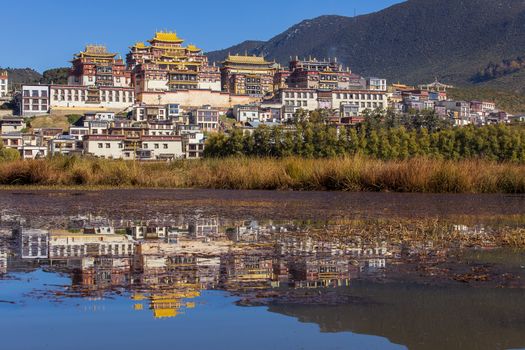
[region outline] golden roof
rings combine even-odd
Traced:
[[[192,44],[191,44],[187,46],[187,49],[192,52],[200,52],[201,50],[201,49]]]
[[[146,44],[145,46],[144,42],[137,42],[133,47],[137,48],[142,49],[146,48]]]
[[[225,61],[225,63],[234,63],[255,64],[259,64],[266,65],[272,63],[265,60],[264,57],[260,56],[237,55],[236,55],[228,55],[228,56]]]
[[[112,53],[108,52],[106,46],[102,45],[86,45],[85,50],[80,52],[77,56],[80,57],[86,56],[97,57],[106,57],[111,58],[117,55],[115,54],[117,53]]]
[[[172,43],[181,43],[185,40],[179,38],[176,33],[177,32],[167,32],[159,31],[161,32],[156,32],[155,36],[151,41],[171,42]]]

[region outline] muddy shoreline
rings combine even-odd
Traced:
[[[128,216],[145,219],[160,215],[215,215],[232,219],[244,219],[249,218],[283,220],[289,219],[304,220],[347,218],[380,218],[384,217],[411,218],[441,218],[465,216],[505,216],[525,214],[525,195],[487,194],[438,194],[392,193],[300,192],[285,191],[177,189],[173,190],[157,189],[120,189],[91,191],[69,190],[0,190],[0,210],[13,214],[17,212],[28,216],[37,215],[42,216],[75,215],[89,213],[104,215],[116,219]]]

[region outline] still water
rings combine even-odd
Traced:
[[[525,196],[478,196],[207,191],[121,191],[85,192],[51,191],[0,191],[0,329],[2,349],[142,349],[147,348],[242,349],[525,349]]]

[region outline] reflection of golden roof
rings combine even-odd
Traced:
[[[181,43],[185,40],[179,38],[176,33],[177,32],[167,32],[159,31],[161,32],[156,32],[155,37],[151,40],[149,41],[158,41],[176,43]]]
[[[228,55],[227,59],[226,57],[225,63],[236,63],[255,64],[259,64],[266,65],[271,63],[267,61],[263,57],[259,56],[235,55]]]
[[[177,310],[173,308],[169,308],[171,309],[154,309],[154,317],[157,318],[169,318],[176,317],[177,315]]]

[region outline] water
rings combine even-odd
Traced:
[[[265,192],[251,191],[84,191],[0,192],[0,331],[3,349],[131,349],[188,347],[202,349],[525,349],[525,253],[520,242],[525,224],[525,196],[476,196]]]

